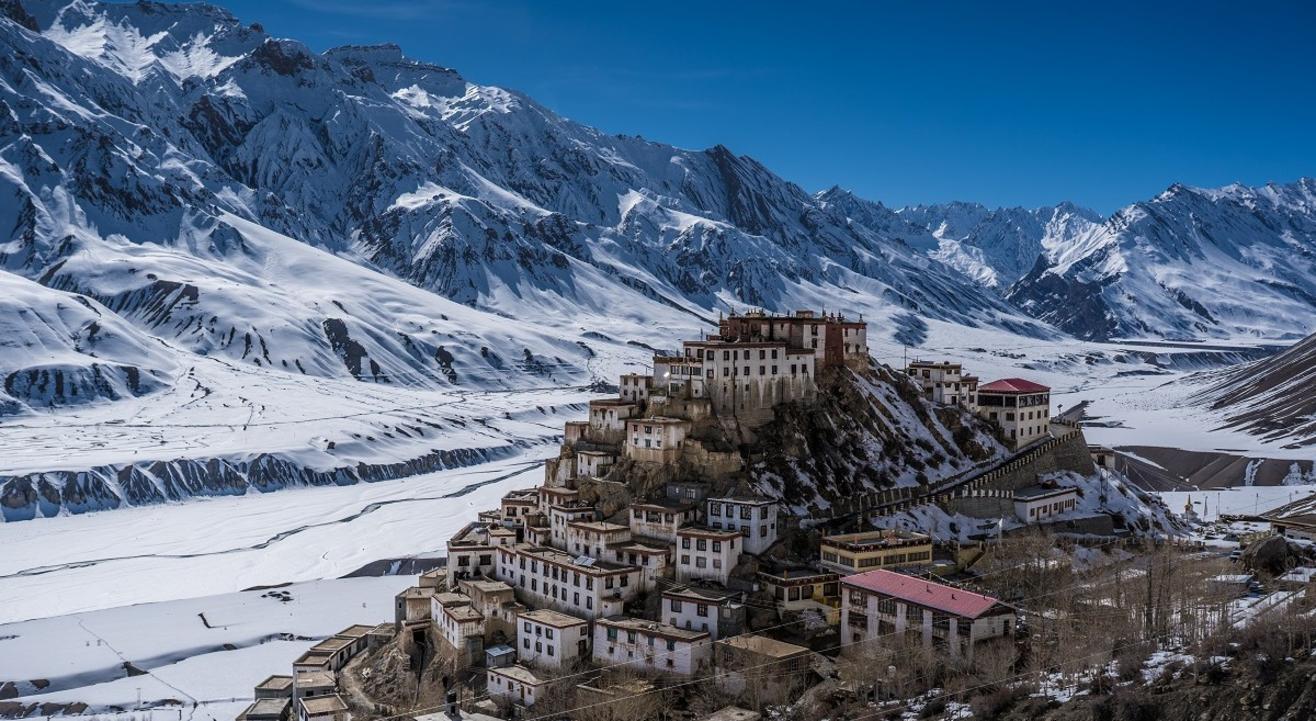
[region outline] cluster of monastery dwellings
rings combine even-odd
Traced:
[[[907,371],[909,375],[931,401],[938,404],[961,406],[999,426],[1005,439],[1014,450],[1018,450],[1051,436],[1050,388],[1029,380],[1018,378],[1007,378],[981,384],[976,376],[963,374],[962,364],[946,361],[913,361],[908,364]]]
[[[929,580],[937,551],[928,535],[892,529],[822,534],[811,554],[778,547],[791,521],[778,502],[733,485],[742,458],[725,434],[751,432],[785,402],[810,402],[820,392],[819,373],[869,364],[865,323],[802,310],[786,317],[754,312],[722,319],[717,334],[684,342],[681,355],[655,355],[650,373],[622,375],[616,396],[591,402],[586,420],[567,422],[561,454],[547,462],[542,486],[511,491],[448,540],[446,566],[428,572],[395,599],[394,643],[450,659],[466,698],[532,707],[551,684],[569,679],[583,697],[614,698],[623,690],[595,687],[602,669],[625,667],[643,676],[681,678],[712,674],[733,694],[762,675],[809,674],[818,657],[804,645],[797,614],[806,613],[853,649],[896,631],[957,655],[972,655],[976,645],[1014,635],[1014,614],[995,600]],[[1048,394],[1045,388],[1014,379],[980,386],[950,364],[915,364],[907,369],[935,402],[966,406],[1001,424],[1020,447],[1046,434]],[[643,494],[625,480],[628,472],[667,480]],[[289,693],[299,716],[311,716],[295,690]],[[329,682],[341,659],[315,671]]]
[[[927,567],[933,561],[933,542],[925,535],[894,530],[824,536],[813,562],[782,564],[768,558],[784,531],[785,518],[776,500],[723,488],[714,480],[739,470],[740,455],[702,442],[701,426],[753,428],[772,418],[773,407],[784,402],[812,400],[819,391],[817,376],[829,368],[868,363],[865,323],[803,310],[787,317],[753,313],[722,319],[718,334],[684,342],[681,355],[655,355],[651,373],[622,375],[616,397],[591,401],[587,420],[567,422],[562,453],[547,463],[543,486],[512,492],[449,540],[447,565],[440,586],[414,588],[399,596],[397,623],[404,634],[425,631],[471,668],[482,668],[487,697],[529,707],[554,678],[592,668],[627,667],[648,676],[688,677],[711,673],[744,686],[746,674],[769,665],[807,673],[815,655],[803,646],[783,640],[783,615],[812,610],[835,629],[848,616],[857,634],[865,610],[846,605],[860,596],[846,590],[874,573]],[[945,645],[952,653],[970,652],[974,643],[1012,634],[1013,625],[977,621],[996,610],[951,604],[959,590],[919,580],[928,589],[900,601],[910,624],[926,612],[927,642]],[[657,491],[619,506],[600,503],[599,481],[614,483],[618,465],[697,467],[701,480],[674,478]],[[956,633],[942,634],[947,618],[955,619]]]

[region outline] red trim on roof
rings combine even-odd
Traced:
[[[878,570],[847,576],[841,579],[843,584],[888,596],[965,618],[976,619],[999,603],[998,599],[958,588],[886,570]]]
[[[979,392],[1027,393],[1048,392],[1052,389],[1048,387],[1025,379],[1015,378],[1005,378],[978,387]]]

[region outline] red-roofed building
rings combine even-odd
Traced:
[[[1016,620],[1015,612],[994,598],[955,587],[887,570],[876,570],[842,578],[841,636],[852,651],[867,648],[864,642],[892,644],[901,635],[947,650],[951,655],[971,658],[976,644],[995,639],[1008,638],[1013,634]]]
[[[1008,378],[994,381],[978,387],[978,401],[977,414],[995,423],[1002,429],[1006,439],[1013,449],[1017,450],[1050,435],[1050,388],[1022,378]]]

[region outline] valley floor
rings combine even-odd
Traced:
[[[445,553],[445,541],[480,510],[494,505],[510,489],[532,486],[541,481],[543,452],[479,466],[384,482],[350,486],[296,489],[239,497],[216,498],[0,525],[0,611],[0,623],[236,591],[253,586],[340,577],[376,559]],[[1,640],[0,657],[8,655]]]

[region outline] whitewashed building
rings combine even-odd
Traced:
[[[738,531],[720,530],[698,527],[685,527],[677,532],[676,565],[676,577],[678,581],[706,580],[725,585],[733,568],[738,564],[743,547],[743,539]]]
[[[675,543],[678,529],[695,521],[697,517],[695,504],[679,501],[664,500],[635,503],[629,508],[628,523],[633,536],[651,539],[668,543]]]
[[[671,626],[691,631],[707,632],[713,641],[725,636],[739,633],[744,630],[746,610],[738,595],[722,589],[693,585],[685,585],[662,591],[660,619]]]
[[[515,533],[507,534],[505,529],[480,522],[468,524],[447,541],[449,574],[453,580],[479,575],[492,575],[495,563],[495,549],[500,546],[511,546],[515,541]]]
[[[537,488],[510,491],[500,501],[500,515],[503,525],[509,528],[513,528],[522,525],[522,520],[524,516],[539,509],[539,492]]]
[[[627,420],[637,414],[640,404],[618,398],[611,399],[597,399],[589,402],[589,439],[597,442],[614,443],[620,441],[624,434]]]
[[[594,521],[598,516],[595,507],[576,503],[567,505],[555,505],[549,508],[548,517],[552,547],[564,550],[568,549],[568,528],[570,523]]]
[[[912,380],[918,385],[926,397],[934,403],[945,405],[960,405],[975,411],[978,405],[977,396],[978,378],[964,375],[961,364],[947,361],[915,361],[908,363],[907,371]]]
[[[617,460],[616,454],[607,451],[587,450],[577,450],[576,455],[577,468],[576,473],[577,477],[594,478],[600,478],[606,475]]]
[[[589,621],[549,609],[539,609],[520,613],[517,620],[517,654],[520,662],[540,668],[557,669],[573,666],[580,658],[589,658],[589,644],[590,640]]]
[[[610,545],[606,559],[616,563],[636,567],[641,570],[641,590],[647,592],[655,590],[661,581],[673,577],[672,544],[644,539],[633,539],[629,541]]]
[[[647,417],[629,420],[624,453],[626,457],[637,461],[667,463],[675,461],[679,456],[686,437],[693,425],[689,420],[666,417]]]
[[[735,496],[733,497],[710,498],[706,500],[706,520],[709,527],[716,530],[722,529],[739,531],[744,538],[744,551],[757,555],[767,550],[778,538],[777,521],[777,502],[761,497]]]
[[[625,665],[641,673],[662,674],[687,677],[707,671],[712,665],[712,647],[709,634],[701,631],[690,631],[643,619],[614,617],[595,621],[593,657],[596,662],[606,665]]]
[[[499,549],[495,577],[513,586],[520,602],[532,607],[545,607],[588,619],[621,614],[625,602],[635,597],[641,590],[641,570],[635,567],[613,563],[588,557],[578,557],[554,548],[522,546]]]
[[[608,555],[607,550],[609,545],[625,542],[631,540],[631,531],[629,526],[603,521],[575,521],[567,524],[565,550],[573,554],[590,556],[604,560]]]
[[[549,681],[547,677],[539,675],[523,664],[487,669],[486,692],[491,699],[506,701],[512,704],[528,707],[533,706],[537,699]]]
[[[636,374],[632,373],[620,375],[619,395],[621,399],[638,403],[642,403],[648,400],[653,381],[652,376],[645,374]]]
[[[1077,508],[1078,496],[1077,489],[1072,487],[1047,487],[1039,485],[1033,485],[1018,489],[1013,492],[1014,509],[1017,517],[1022,521],[1030,524],[1047,522],[1056,516],[1073,511]]]
[[[1010,446],[1015,450],[1025,447],[1050,435],[1050,387],[1016,377],[991,382],[978,388],[978,415],[996,423],[1002,430]]]

